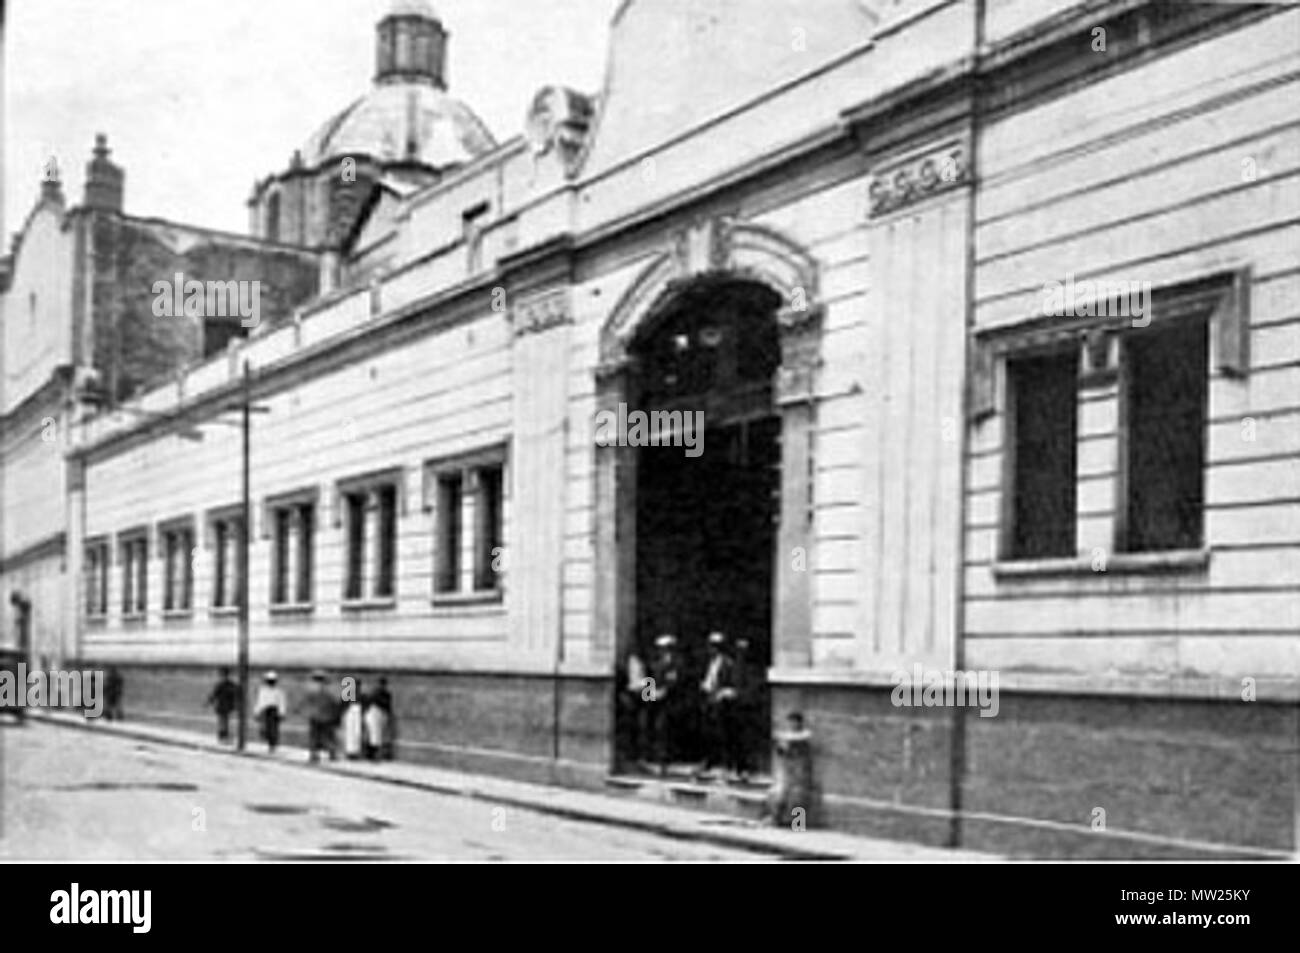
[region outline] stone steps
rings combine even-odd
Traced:
[[[699,778],[692,767],[673,765],[664,776],[630,773],[613,773],[606,776],[605,787],[611,793],[619,796],[675,806],[757,822],[762,815],[771,781],[767,776],[755,777],[743,784],[717,779]]]

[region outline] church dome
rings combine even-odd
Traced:
[[[494,139],[483,121],[465,104],[448,94],[446,84],[447,32],[427,0],[395,0],[376,28],[376,70],[372,89],[322,125],[301,150],[303,162],[310,167],[338,158],[368,156],[380,162],[418,163],[440,169],[470,161],[497,147]]]
[[[381,162],[416,162],[437,168],[468,162],[494,149],[497,144],[485,125],[468,106],[432,85],[413,83],[390,83],[378,85],[325,123],[307,142],[302,151],[304,162],[310,167],[340,157],[369,156]]]

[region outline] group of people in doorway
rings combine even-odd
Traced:
[[[375,690],[367,691],[361,680],[347,677],[332,685],[325,672],[318,670],[311,674],[311,684],[296,711],[305,717],[307,724],[309,760],[316,763],[323,754],[336,761],[340,750],[339,734],[342,730],[342,754],[349,759],[392,760],[394,752],[395,726],[393,697],[386,678],[379,678]],[[274,753],[280,743],[281,727],[290,714],[289,700],[275,671],[264,673],[253,707],[253,714],[269,752]],[[239,690],[227,669],[222,669],[218,681],[206,701],[216,711],[218,740],[229,741],[229,717],[239,709]]]
[[[661,634],[655,641],[650,660],[645,660],[634,650],[626,656],[621,674],[619,700],[625,751],[632,762],[643,765],[657,764],[660,774],[666,774],[669,763],[680,760],[702,763],[698,776],[707,777],[716,769],[729,771],[735,780],[746,780],[753,769],[753,752],[760,739],[754,737],[761,717],[761,679],[750,655],[748,639],[729,640],[725,634],[716,630],[707,637],[707,658],[702,667],[687,665],[674,634]]]

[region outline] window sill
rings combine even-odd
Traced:
[[[998,561],[992,566],[995,577],[1001,580],[1077,575],[1098,575],[1191,572],[1207,568],[1210,557],[1210,549],[1196,549],[1138,553],[1119,553],[1107,554],[1104,570],[1094,569],[1092,555],[1085,555],[1073,557]]]
[[[96,614],[86,616],[85,621],[87,625],[96,626],[105,626],[108,622],[108,614]]]
[[[283,603],[279,604],[272,604],[269,608],[270,615],[277,616],[302,615],[313,613],[315,607],[314,603]]]
[[[233,618],[238,616],[240,610],[238,606],[214,606],[210,608],[210,615],[217,618]]]
[[[121,619],[123,623],[144,623],[147,619],[147,614],[143,612],[134,612],[130,613],[123,613]]]
[[[431,603],[436,607],[450,607],[497,604],[503,602],[503,592],[499,590],[481,590],[470,592],[451,592],[435,594]]]
[[[341,605],[342,610],[346,612],[353,611],[378,610],[393,610],[396,606],[396,597],[385,597],[383,598],[359,599],[344,600]]]
[[[188,619],[193,617],[193,609],[171,609],[163,611],[163,619],[172,620]]]

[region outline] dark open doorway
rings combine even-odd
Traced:
[[[676,637],[674,657],[678,680],[667,733],[634,698],[619,708],[619,763],[663,759],[678,766],[703,763],[711,752],[708,706],[701,686],[709,666],[709,634],[720,631],[743,690],[735,711],[736,736],[750,770],[766,768],[769,708],[765,676],[772,654],[775,549],[780,500],[781,422],[773,402],[773,379],[781,359],[775,315],[780,299],[764,286],[742,282],[704,283],[686,292],[636,343],[637,371],[629,409],[703,415],[703,439],[691,454],[675,440],[636,449],[635,550],[635,638],[627,649],[646,665],[649,676],[662,679],[663,661],[655,640],[668,633]],[[626,649],[620,678],[626,679]]]

